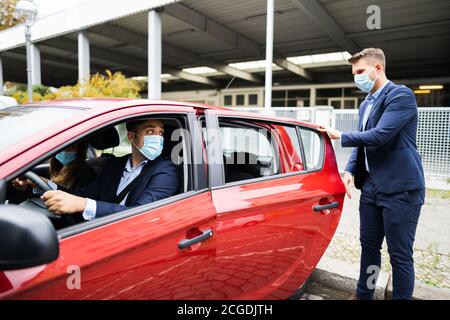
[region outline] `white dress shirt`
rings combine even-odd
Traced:
[[[127,162],[117,189],[116,194],[117,195],[138,176],[141,172],[143,168],[148,161],[148,160],[142,161],[139,165],[132,169],[131,159],[131,155]],[[91,220],[95,218],[96,214],[96,201],[88,198],[85,209],[82,215],[85,220]],[[120,203],[120,205],[124,205],[128,196],[128,193]]]
[[[380,94],[383,89],[389,82],[389,80],[388,80],[377,89],[374,93],[370,93],[366,96],[366,100],[368,103],[363,116],[363,126],[362,128],[364,132],[368,120],[372,109],[375,104],[376,104]],[[364,147],[364,150],[365,164],[367,172],[370,172],[367,158],[367,154],[366,147]]]

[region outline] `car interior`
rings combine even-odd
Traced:
[[[72,143],[83,141],[88,141],[88,149],[86,162],[95,172],[97,176],[101,173],[108,159],[130,153],[131,148],[124,129],[125,122],[122,122],[102,128]],[[61,216],[55,215],[48,210],[43,202],[39,197],[43,192],[49,190],[49,186],[39,177],[49,178],[50,174],[50,158],[61,150],[56,150],[52,154],[28,171],[20,176],[25,177],[31,180],[41,192],[37,193],[33,192],[33,196],[29,193],[18,191],[12,187],[10,181],[5,187],[5,204],[15,204],[38,212],[48,217],[52,222],[56,229],[60,229],[71,225],[74,223],[61,223]],[[179,175],[180,187],[177,194],[183,193],[192,190],[192,176],[190,164],[192,162],[185,158],[191,153],[184,151],[191,147],[185,142],[190,140],[185,137],[186,131],[181,130],[179,135],[174,135],[178,139],[173,139],[172,133],[178,129],[187,129],[184,117],[166,116],[157,118],[164,121],[164,147],[161,156],[171,159],[178,168]],[[182,143],[182,148],[177,148],[176,153],[171,151],[180,143]],[[135,120],[142,120],[142,118],[132,119]]]
[[[253,179],[273,175],[278,173],[278,159],[275,152],[275,148],[273,148],[275,154],[269,155],[258,154],[244,150],[238,150],[237,146],[232,146],[229,148],[222,146],[222,154],[223,158],[225,183],[237,182],[242,180]],[[219,125],[221,129],[226,128],[233,128],[256,129],[254,130],[263,129],[257,125],[246,122],[231,120],[220,121]],[[204,145],[205,149],[207,147],[206,143],[207,139],[206,128],[206,122],[204,117],[199,117],[198,121],[202,129],[205,144]],[[273,138],[270,134],[267,138],[270,144],[275,143]]]
[[[225,151],[223,155],[224,162],[225,180],[226,183],[256,178],[273,175],[273,159],[262,158],[253,153],[245,152],[239,152],[235,151],[227,152]]]
[[[277,173],[277,158],[273,146],[271,146],[273,154],[267,154],[256,148],[256,150],[250,146],[250,151],[247,145],[242,151],[241,146],[235,145],[223,146],[223,157],[224,169],[225,183],[257,178],[273,175]],[[221,129],[226,128],[243,129],[249,131],[255,131],[261,128],[256,125],[251,127],[247,122],[244,126],[238,122],[221,122],[220,125]],[[268,137],[265,137],[268,144],[273,144],[273,138],[270,134]],[[257,141],[251,140],[249,144],[257,144]]]

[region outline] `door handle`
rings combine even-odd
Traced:
[[[211,237],[212,237],[213,233],[212,229],[208,229],[204,231],[200,234],[200,235],[190,239],[185,239],[181,240],[178,244],[178,248],[181,249],[185,249],[191,246],[196,243],[202,242],[206,240]]]
[[[320,205],[318,205],[314,206],[313,209],[314,211],[318,212],[335,208],[338,208],[339,204],[339,202],[337,201],[335,201],[328,204]]]

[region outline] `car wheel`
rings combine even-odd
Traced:
[[[305,281],[296,291],[296,292],[289,297],[288,296],[288,300],[298,300],[301,298],[309,284],[311,279],[311,277],[310,277],[305,280]]]

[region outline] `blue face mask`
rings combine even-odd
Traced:
[[[76,152],[62,151],[63,152],[59,152],[55,157],[63,166],[65,166],[69,164],[76,159]]]
[[[359,74],[355,74],[354,77],[354,81],[357,87],[362,91],[367,93],[371,91],[376,81],[376,77],[374,81],[370,79],[369,74],[371,72],[364,72],[366,73]]]
[[[148,135],[144,136],[144,143],[143,145],[139,150],[144,156],[150,160],[153,160],[158,157],[161,153],[163,149],[164,138],[162,136],[158,135]]]

